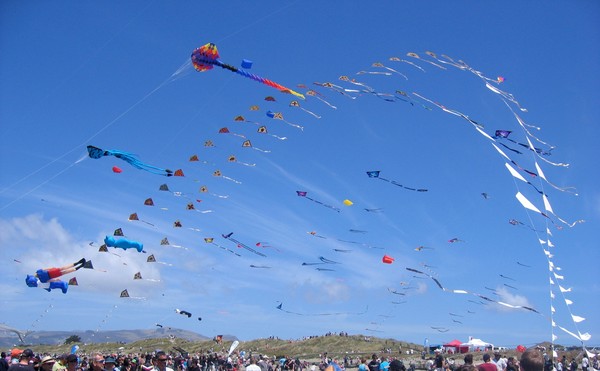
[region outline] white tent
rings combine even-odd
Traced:
[[[494,347],[492,343],[489,343],[477,338],[469,337],[469,341],[465,343],[460,344],[460,347],[468,347],[470,352],[471,351],[483,351],[487,348],[492,348]]]

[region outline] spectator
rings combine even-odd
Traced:
[[[18,363],[9,366],[8,371],[35,371],[34,368],[30,363],[30,362],[34,356],[34,352],[30,349],[26,349],[19,354],[19,359]]]
[[[528,349],[521,355],[520,362],[520,367],[521,371],[542,371],[544,367],[544,362],[542,354],[538,350],[534,349]]]
[[[478,365],[477,368],[480,371],[497,371],[497,369],[496,365],[491,362],[491,358],[489,354],[485,353],[483,356],[483,363]],[[536,370],[538,371],[542,371],[541,368],[540,370]]]

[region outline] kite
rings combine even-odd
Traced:
[[[304,316],[326,316],[347,315],[361,315],[367,313],[368,309],[368,305],[363,312],[358,312],[353,313],[349,312],[342,312],[320,313],[302,313],[290,311],[283,309],[283,303],[280,302],[280,304],[276,306],[276,309],[281,310],[281,311],[286,313]]]
[[[351,95],[346,93],[359,93],[359,90],[342,88],[344,87],[327,82],[323,83],[315,82],[313,84],[330,89],[339,93],[351,99],[356,99],[356,96]]]
[[[116,173],[121,173],[122,171],[122,169],[116,166],[113,166],[112,169],[113,172]]]
[[[405,186],[395,181],[380,177],[380,172],[382,171],[368,171],[366,172],[369,178],[374,178],[382,180],[403,188],[414,191],[421,192],[425,192],[429,191],[427,189],[419,188],[414,188]]]
[[[338,108],[325,100],[319,97],[320,94],[314,90],[308,90],[307,93],[307,95],[311,96],[321,101],[326,104],[333,109],[337,109]]]
[[[216,246],[233,254],[239,257],[240,256],[241,256],[240,254],[234,251],[220,245],[214,242],[214,238],[210,237],[204,238],[205,243],[209,243]]]
[[[383,68],[387,70],[395,73],[403,77],[407,80],[408,80],[408,77],[405,75],[389,67],[384,66],[383,64],[379,62],[376,62],[372,64],[372,68],[373,67]]]
[[[195,69],[200,72],[203,72],[211,69],[215,66],[223,68],[258,82],[272,87],[281,91],[282,92],[291,94],[303,99],[305,99],[303,95],[283,86],[268,79],[260,77],[256,75],[224,63],[218,58],[220,57],[216,46],[214,43],[208,43],[194,50],[191,55],[191,59]]]
[[[358,82],[354,79],[349,79],[348,76],[347,76],[344,75],[339,77],[339,80],[344,81],[351,83],[355,85],[361,86],[367,89],[368,92],[373,92],[374,90],[374,89],[362,83]]]
[[[213,172],[213,176],[217,177],[221,177],[225,179],[233,182],[237,184],[241,184],[243,183],[227,176],[223,175],[220,170],[216,170]]]
[[[353,202],[351,200],[347,199],[346,198],[343,202],[344,205],[348,206],[352,206],[353,204]]]
[[[446,68],[431,61],[423,59],[421,59],[419,55],[415,53],[411,52],[407,53],[407,56],[421,60],[428,63],[441,69],[446,70]],[[430,55],[429,53],[428,55]]]
[[[422,67],[412,62],[402,59],[398,57],[390,57],[389,59],[390,61],[403,62],[411,65],[417,68],[423,72],[426,72]]]
[[[433,250],[433,248],[429,247],[421,246],[419,246],[413,250],[418,251],[420,251],[424,249],[428,249]]]
[[[264,265],[257,265],[251,264],[250,267],[253,268],[268,269],[272,268],[272,267]]]
[[[189,318],[193,315],[189,312],[184,310],[176,309],[175,310],[178,314],[185,315]]]
[[[127,289],[123,290],[122,290],[120,294],[120,298],[125,298],[141,300],[146,300],[146,298],[144,297],[140,297],[130,296],[130,295]]]
[[[154,255],[155,254],[152,254],[148,256],[147,261],[149,263],[156,263],[165,265],[170,266],[172,266],[172,264],[164,262],[158,261],[156,259]]]
[[[140,221],[151,226],[153,226],[155,225],[146,221],[142,220],[139,219],[137,213],[131,213],[128,219],[130,221]]]
[[[262,134],[266,134],[280,140],[286,140],[287,138],[288,137],[283,137],[268,133],[267,127],[265,126],[260,126],[257,130],[257,132]]]
[[[161,240],[160,245],[163,246],[169,246],[177,248],[179,248],[183,249],[188,250],[187,248],[179,245],[175,245],[171,244],[167,238],[168,237],[165,237]]]
[[[319,201],[307,196],[307,193],[309,192],[303,191],[296,191],[298,196],[301,197],[305,198],[311,201],[324,206],[331,209],[336,211],[338,212],[342,211],[339,208],[329,205],[322,203],[324,202]]]
[[[199,189],[200,192],[203,193],[207,193],[213,196],[220,198],[227,198],[230,196],[226,195],[221,195],[209,192],[207,186],[201,186]]]
[[[299,102],[294,100],[295,101],[291,101],[289,105],[291,107],[295,107],[299,108],[305,112],[309,113],[310,114],[314,117],[318,119],[322,118],[321,117],[313,112],[306,109],[300,106]]]
[[[231,132],[227,127],[222,127],[224,128],[219,129],[218,133],[221,134],[229,134],[240,137],[245,139],[246,137],[244,135]]]
[[[153,282],[160,282],[160,280],[154,279],[143,278],[141,272],[137,272],[136,274],[135,272],[133,279],[136,280],[143,280]]]
[[[260,123],[253,121],[246,120],[244,116],[240,115],[239,115],[234,118],[234,121],[238,122],[242,122],[251,123],[256,125],[260,125]]]
[[[286,123],[291,126],[295,127],[301,130],[302,130],[305,128],[301,126],[290,122],[284,119],[283,114],[279,112],[274,112],[269,110],[269,111],[266,112],[266,115],[270,118],[280,120]]]
[[[450,243],[461,242],[465,242],[465,241],[458,238],[453,238],[447,241]]]
[[[117,230],[116,228],[113,234],[115,236],[124,236],[123,232],[121,228],[117,228]]]
[[[382,259],[382,262],[386,264],[391,264],[393,263],[395,259],[394,258],[387,255],[384,255]]]
[[[171,170],[159,168],[151,165],[146,164],[137,159],[135,155],[130,153],[118,150],[103,150],[99,148],[94,146],[88,145],[87,149],[89,157],[94,159],[98,159],[104,156],[113,156],[123,160],[127,162],[137,169],[143,170],[159,175],[167,176],[171,176],[174,174]]]
[[[78,286],[78,282],[76,278],[77,277],[73,277],[69,279],[68,284],[68,285],[73,286]]]
[[[237,246],[245,249],[258,255],[263,257],[267,257],[263,253],[259,252],[245,244],[231,237],[233,235],[233,231],[228,234],[222,234],[222,237],[231,241],[237,244]]]
[[[268,96],[263,99],[266,101],[270,101],[275,102],[276,100],[275,98],[271,96]]]
[[[406,270],[416,273],[421,274],[432,279],[436,284],[442,291],[457,294],[469,294],[477,297],[486,301],[496,303],[503,306],[510,308],[517,309],[523,309],[542,315],[540,312],[533,308],[526,306],[519,305],[515,305],[496,300],[491,299],[483,295],[459,289],[450,289],[446,288],[442,285],[438,279],[424,272],[411,268],[407,267]],[[485,287],[488,289],[494,291],[496,290]]]
[[[197,210],[193,202],[189,202],[186,206],[186,210],[191,210],[204,214],[213,212],[213,210]],[[199,202],[202,200],[196,200]]]
[[[319,260],[322,262],[318,263],[307,263],[305,262],[301,264],[304,266],[314,265],[327,264],[340,264],[340,263],[326,258],[320,255]]]
[[[258,151],[265,153],[269,153],[271,152],[270,150],[266,150],[262,149],[252,146],[252,144],[250,140],[247,140],[242,143],[242,147],[247,148],[251,148]]]
[[[528,144],[520,143],[508,137],[513,132],[509,130],[496,130],[494,135],[494,139],[504,139],[513,143],[521,146],[527,149],[535,152],[539,155],[547,156],[551,155],[551,150],[555,148],[551,146],[548,151],[543,150],[539,148],[533,147]],[[518,154],[522,154],[522,153],[499,142],[497,142],[506,148]],[[556,164],[559,165],[565,165],[563,164]]]
[[[111,247],[120,248],[124,250],[130,249],[134,249],[141,253],[146,251],[143,251],[143,244],[139,242],[123,238],[121,239],[116,239],[111,236],[105,236],[104,242],[106,246]]]
[[[404,296],[407,294],[403,293],[397,291],[390,288],[388,288],[388,291],[393,294]]]
[[[54,289],[60,289],[64,295],[68,290],[68,283],[58,279],[54,279],[49,281],[44,282],[39,279],[36,275],[27,275],[25,280],[28,287],[39,287],[44,289],[49,292]]]
[[[99,247],[98,252],[109,252],[109,251],[106,244],[103,244]],[[111,252],[110,253],[116,256],[121,257],[121,255]]]
[[[87,268],[86,264],[86,260],[87,259],[83,258],[76,262],[62,267],[56,268],[55,267],[49,268],[38,269],[35,274],[31,275],[27,275],[26,282],[28,286],[33,287],[37,287],[38,281],[45,284],[49,282],[58,281],[58,277],[74,272],[82,268]]]
[[[255,246],[265,248],[273,248],[277,251],[280,252],[280,249],[276,248],[272,246],[268,245],[268,242],[259,242],[255,243]]]

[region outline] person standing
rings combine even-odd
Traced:
[[[34,367],[30,364],[30,362],[34,356],[33,350],[29,349],[25,349],[19,356],[19,362],[15,364],[10,365],[8,369],[8,371],[35,371]]]
[[[495,364],[491,362],[491,358],[489,354],[485,353],[483,356],[483,363],[478,365],[477,368],[480,371],[497,371],[497,368]],[[539,370],[530,370],[533,371],[540,371],[541,369]]]
[[[248,371],[261,371],[260,365],[259,367],[257,364],[256,359],[253,355],[251,358],[250,356],[250,364],[245,367],[245,370]]]
[[[156,371],[173,371],[173,369],[169,367],[167,367],[168,357],[164,351],[157,351],[155,355],[154,362],[155,360],[154,369]]]
[[[372,358],[370,362],[368,364],[369,371],[379,371],[380,362],[377,360],[377,356],[376,354],[372,354]]]
[[[519,365],[521,371],[538,371],[543,370],[544,364],[544,360],[541,352],[535,349],[531,348],[526,350],[521,356]]]
[[[5,352],[1,352],[0,359],[0,371],[7,371],[9,367],[8,362],[6,359],[6,355],[7,356]]]

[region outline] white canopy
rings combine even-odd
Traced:
[[[483,349],[489,347],[493,347],[493,344],[491,343],[486,342],[480,339],[470,337],[469,341],[465,343],[460,344],[461,347],[469,347],[470,351],[472,349],[481,348]]]

